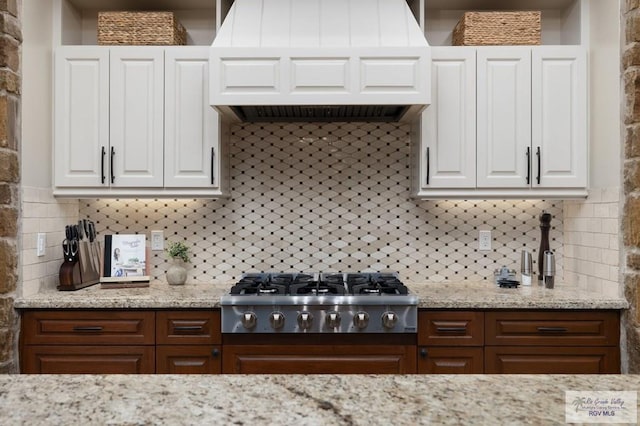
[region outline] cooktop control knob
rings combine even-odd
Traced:
[[[301,329],[306,330],[310,329],[313,321],[313,317],[311,313],[309,312],[303,311],[298,314],[298,316],[297,320],[298,324]]]
[[[387,311],[383,313],[382,318],[382,324],[385,329],[393,329],[395,326],[397,322],[398,318],[396,313],[392,311]]]
[[[367,312],[362,311],[358,311],[354,316],[353,319],[353,323],[356,328],[361,330],[366,328],[368,324],[369,320],[369,316]]]
[[[285,320],[284,314],[281,312],[279,312],[275,311],[277,312],[272,312],[270,315],[270,323],[273,329],[277,330],[282,328],[284,326]]]
[[[327,327],[332,329],[336,328],[340,326],[341,318],[340,314],[338,312],[334,311],[329,311],[326,316],[325,320]]]
[[[248,330],[254,329],[257,323],[257,318],[255,313],[249,311],[244,313],[243,314],[241,318],[241,322],[245,329],[250,329]]]

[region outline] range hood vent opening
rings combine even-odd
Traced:
[[[236,116],[243,122],[339,122],[397,122],[407,111],[409,107],[405,105],[320,105],[316,106],[308,105],[300,106],[294,105],[279,106],[235,106],[231,107]]]
[[[210,102],[220,113],[245,121],[407,121],[413,119],[430,103],[431,67],[430,48],[417,22],[405,0],[235,0],[216,36],[210,50]]]

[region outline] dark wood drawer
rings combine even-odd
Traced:
[[[485,314],[485,321],[486,345],[518,345],[541,346],[617,346],[619,341],[619,313],[615,311],[492,311]]]
[[[483,312],[475,311],[438,311],[420,310],[418,320],[418,345],[441,346],[482,346],[484,342],[484,337],[483,322],[484,316]]]
[[[29,374],[153,374],[155,370],[155,350],[153,346],[67,346],[34,345],[23,347],[21,372]]]
[[[486,346],[485,351],[485,374],[620,374],[620,353],[618,347],[535,347],[513,346]]]
[[[156,373],[161,374],[217,374],[221,373],[221,346],[191,345],[181,345],[179,346],[158,346],[156,350]]]
[[[435,347],[425,348],[418,348],[418,374],[482,374],[484,369],[483,357],[484,351],[482,347]]]
[[[223,345],[223,357],[222,366],[224,374],[380,374],[411,374],[416,372],[416,346],[379,345],[371,346],[361,345],[351,346],[336,345],[332,346],[318,345],[281,345],[277,346],[261,345]]]
[[[185,310],[183,311],[158,311],[156,314],[156,340],[157,344],[183,344],[187,345],[206,344],[221,344],[220,315],[219,310],[213,310],[191,311]]]
[[[86,345],[153,345],[155,341],[155,314],[151,311],[130,311],[98,310],[66,311],[43,311],[24,311],[22,318],[22,328],[23,344]]]

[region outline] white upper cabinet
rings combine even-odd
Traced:
[[[588,178],[587,88],[586,52],[582,46],[535,46],[531,47],[439,47],[433,49],[433,102],[422,114],[422,119],[416,122],[412,136],[413,173],[412,194],[420,198],[579,198],[586,197]]]
[[[165,187],[179,188],[192,187],[206,187],[218,186],[222,177],[220,168],[217,163],[218,157],[222,155],[220,151],[220,141],[218,137],[220,126],[220,118],[217,112],[209,106],[208,96],[209,90],[208,49],[201,47],[186,48],[168,48],[165,53],[165,113],[164,130],[165,138],[164,181]]]
[[[477,117],[477,188],[525,188],[530,185],[531,109],[531,49],[518,47],[482,47],[477,49],[477,108],[478,112]]]
[[[232,0],[54,0],[54,6],[54,168],[54,195],[73,197],[191,197],[215,198],[227,196],[229,179],[227,140],[229,136],[228,125],[209,104],[209,49],[215,34],[230,6]],[[97,23],[98,11],[171,11],[187,31],[187,46],[97,46]]]
[[[156,47],[143,49],[122,47],[115,47],[111,49],[110,72],[110,176],[112,186],[125,187],[163,187],[163,149],[164,89],[163,48]]]
[[[54,99],[54,186],[70,186],[85,187],[108,186],[106,165],[109,142],[109,51],[93,49],[89,47],[75,47],[55,52],[54,65],[54,84],[55,88]]]
[[[586,54],[585,49],[560,46],[533,50],[532,65],[532,147],[536,150],[535,165],[536,175],[532,181],[533,187],[552,188],[583,188],[587,186],[587,167],[588,161],[586,145],[587,137],[587,92],[586,85],[587,77]]]
[[[81,197],[107,196],[132,197],[219,197],[228,195],[228,157],[225,141],[228,137],[228,126],[207,103],[208,48],[199,46],[175,47],[116,47],[64,46],[56,49],[55,86],[54,194],[58,196]]]
[[[432,48],[431,80],[432,86],[432,103],[423,113],[419,124],[423,137],[417,147],[419,151],[416,155],[423,159],[425,167],[415,169],[420,173],[417,181],[422,189],[435,188],[475,188],[476,180],[476,53],[474,48],[460,48],[456,49],[440,48]]]
[[[587,46],[589,39],[589,0],[407,0],[432,49],[432,101],[412,127],[412,196],[419,198],[502,198],[583,198],[587,195],[589,138],[587,118],[588,104]],[[465,11],[501,11],[541,11],[542,46],[491,46],[451,47],[453,30]]]

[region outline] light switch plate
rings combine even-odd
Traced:
[[[491,251],[492,247],[491,248],[492,242],[491,231],[489,230],[480,230],[479,232],[479,236],[478,240],[479,244],[478,250],[481,251]]]
[[[161,230],[157,230],[155,231],[151,231],[151,250],[154,251],[162,251],[164,248],[164,238],[163,231]]]
[[[37,256],[40,257],[45,256],[46,252],[46,234],[44,233],[37,233],[37,248],[36,246]]]

